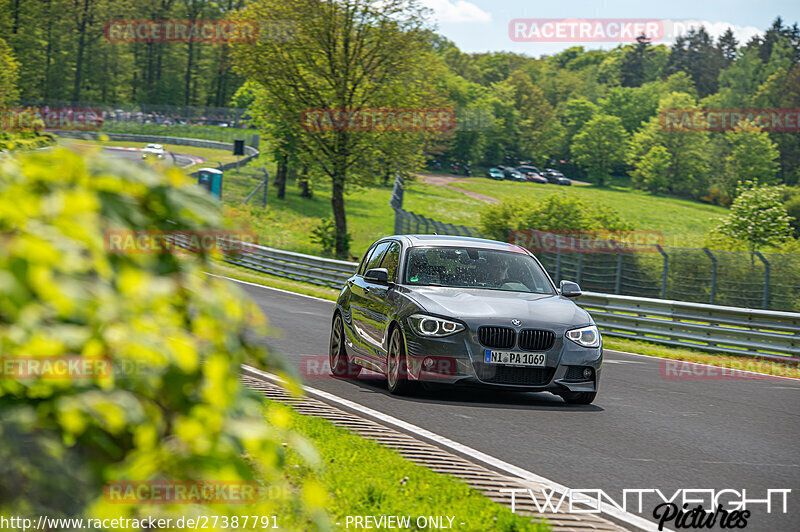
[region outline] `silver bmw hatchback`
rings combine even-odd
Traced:
[[[341,378],[356,378],[364,367],[385,375],[390,393],[408,393],[417,385],[462,385],[531,392],[547,391],[560,396],[569,404],[589,404],[596,398],[602,362],[602,338],[591,316],[570,299],[581,295],[579,285],[565,280],[557,288],[539,261],[527,250],[517,245],[483,239],[433,235],[395,235],[377,240],[364,255],[355,274],[348,279],[339,296],[333,314],[329,356],[332,374]]]

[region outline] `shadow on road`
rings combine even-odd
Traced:
[[[445,404],[459,406],[513,409],[518,410],[544,410],[569,412],[599,412],[605,409],[595,405],[568,405],[561,398],[546,392],[514,392],[495,390],[476,387],[445,387],[435,390],[430,390],[418,386],[407,395],[399,396],[390,394],[387,388],[385,379],[371,376],[367,378],[347,379],[333,379],[352,384],[360,388],[362,393],[377,393],[398,401],[407,402]]]

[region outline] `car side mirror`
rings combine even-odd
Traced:
[[[371,282],[376,284],[387,285],[389,284],[388,275],[388,270],[385,268],[374,268],[366,271],[364,278],[367,282]]]
[[[580,286],[576,283],[570,281],[562,280],[560,283],[560,291],[561,295],[568,298],[572,298],[580,296],[582,292]]]

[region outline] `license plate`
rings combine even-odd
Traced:
[[[541,367],[545,365],[546,357],[545,353],[526,353],[502,351],[485,350],[484,357],[484,362],[491,364],[502,364],[526,366]]]

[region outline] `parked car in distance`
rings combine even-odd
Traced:
[[[142,159],[146,159],[149,157],[153,156],[159,159],[163,159],[166,155],[166,151],[161,144],[148,144],[141,150],[142,154]]]
[[[523,182],[527,182],[527,178],[521,173],[515,169],[511,167],[506,167],[503,171],[505,179],[514,181]]]
[[[523,164],[518,167],[518,170],[522,172],[523,170],[526,171],[531,171],[536,173],[537,174],[542,174],[542,173],[537,167]]]
[[[492,179],[501,180],[505,179],[504,178],[504,173],[501,169],[493,167],[488,170],[487,171],[486,176]]]
[[[521,174],[525,176],[528,182],[532,182],[542,184],[546,184],[548,183],[547,179],[542,176],[536,171],[528,167],[522,166],[517,169]]]
[[[572,184],[570,179],[566,178],[562,172],[553,169],[547,168],[545,171],[544,175],[550,183],[568,186]]]

